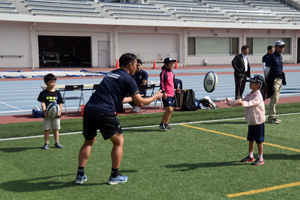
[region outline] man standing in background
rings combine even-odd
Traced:
[[[235,56],[235,57],[232,61],[232,65],[234,70],[235,86],[235,99],[239,99],[242,98],[242,97],[245,87],[247,77],[251,78],[250,77],[250,67],[247,55],[249,52],[249,47],[245,45],[241,48],[242,53]]]
[[[267,94],[267,98],[270,98],[268,122],[274,124],[278,124],[282,121],[276,118],[276,106],[279,100],[280,93],[282,84],[286,86],[285,75],[283,72],[283,69],[282,54],[284,50],[285,44],[283,41],[279,40],[275,42],[275,52],[270,56],[268,60],[267,65],[270,69],[268,74],[265,75],[268,77],[267,82],[268,89]]]
[[[265,77],[266,80],[267,78],[267,76],[265,72],[266,68],[267,62],[269,58],[273,53],[274,51],[274,47],[270,45],[267,47],[268,53],[267,51],[267,55],[266,53],[262,58],[262,66]]]

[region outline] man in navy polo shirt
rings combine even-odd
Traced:
[[[110,139],[113,144],[113,147],[111,152],[112,166],[112,172],[107,183],[111,185],[127,182],[127,176],[122,176],[118,171],[122,159],[124,138],[123,140],[122,129],[118,120],[116,117],[116,110],[120,104],[133,101],[137,106],[142,107],[150,103],[155,100],[159,100],[163,97],[161,91],[158,91],[154,96],[147,98],[142,98],[140,94],[136,83],[131,76],[136,72],[137,58],[134,54],[128,53],[122,55],[119,60],[120,68],[111,72],[107,73],[87,103],[84,110],[83,125],[83,133],[85,140],[79,152],[79,159],[78,170],[75,184],[83,184],[83,182],[87,181],[87,177],[84,173],[84,168],[91,152],[91,149],[96,140],[97,135],[97,131],[99,128],[102,135],[105,140]],[[130,97],[126,97],[128,93]]]
[[[270,98],[268,122],[274,124],[278,124],[282,121],[276,118],[276,106],[279,100],[280,93],[282,85],[286,85],[285,79],[285,75],[283,72],[282,54],[284,50],[285,44],[285,43],[279,40],[275,42],[275,51],[269,58],[267,62],[267,67],[269,67],[270,68],[269,73],[265,75],[268,77],[267,82],[268,91],[267,92],[267,98]]]
[[[136,82],[138,87],[140,87],[142,85],[147,85],[148,79],[148,73],[142,69],[142,61],[139,59],[137,59],[137,69],[135,73],[132,77]],[[132,111],[135,112],[140,112],[140,107],[136,106],[134,103],[130,103],[133,107]],[[143,96],[146,96],[147,91],[145,90],[140,90],[140,94]]]

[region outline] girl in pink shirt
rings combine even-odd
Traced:
[[[162,67],[162,71],[160,74],[160,87],[162,91],[163,95],[162,101],[163,101],[164,108],[166,108],[166,110],[164,114],[163,115],[159,128],[161,131],[165,131],[174,129],[173,127],[169,126],[169,121],[171,116],[174,109],[174,93],[175,85],[174,87],[175,76],[173,72],[172,71],[173,66],[176,61],[177,60],[171,60],[173,59],[169,57],[164,59],[164,66]],[[178,88],[175,89],[179,94],[181,90]]]
[[[245,116],[248,126],[248,134],[247,139],[249,142],[249,152],[248,156],[241,160],[241,162],[254,162],[251,164],[256,166],[264,164],[263,153],[264,131],[265,114],[265,110],[264,99],[266,98],[267,90],[266,84],[263,77],[259,75],[254,75],[250,80],[250,89],[253,90],[242,99],[234,100],[228,99],[226,96],[226,100],[222,101],[230,106],[241,106],[245,107]],[[258,158],[255,160],[253,156],[254,145],[254,141],[256,141],[258,148]]]

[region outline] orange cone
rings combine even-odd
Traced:
[[[156,63],[154,59],[153,68],[151,69],[156,69]]]
[[[119,63],[117,59],[116,64],[116,68],[119,68]]]
[[[175,68],[178,68],[177,59],[175,62]]]

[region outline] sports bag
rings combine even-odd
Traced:
[[[188,90],[187,89],[183,96],[183,101],[181,109],[185,111],[194,111],[198,108],[196,108],[195,99],[195,94],[193,90],[191,89]]]

